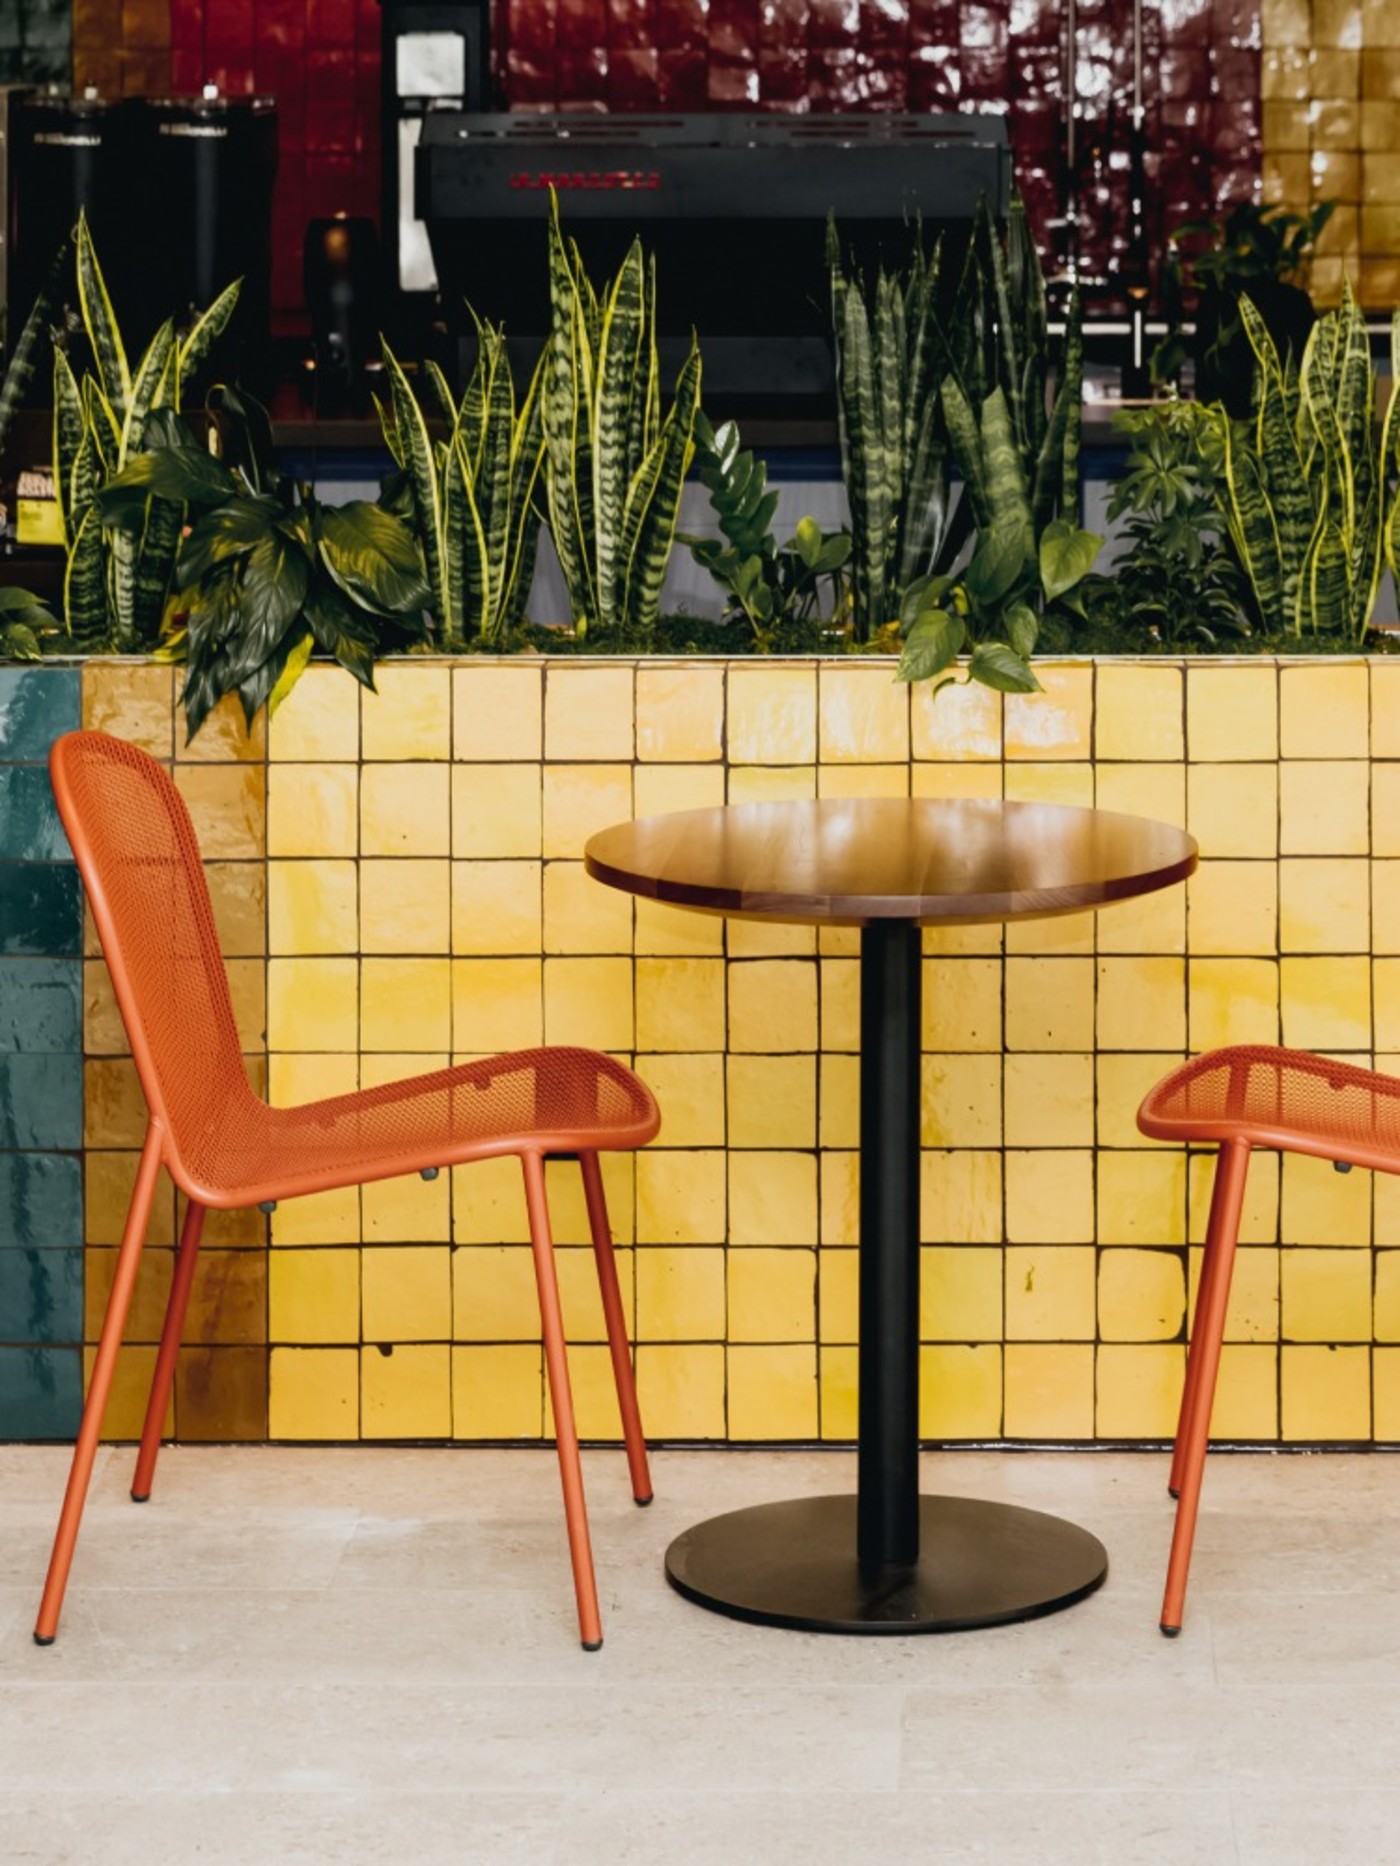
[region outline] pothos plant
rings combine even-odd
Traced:
[[[236,691],[249,726],[264,703],[273,714],[317,651],[330,656],[371,689],[375,659],[387,649],[407,647],[424,635],[423,611],[429,597],[416,540],[401,520],[374,502],[325,505],[309,487],[278,475],[272,460],[270,423],[260,405],[227,387],[211,395],[210,416],[221,458],[210,453],[178,418],[165,423],[155,444],[114,477],[98,496],[104,523],[118,531],[131,526],[145,502],[162,499],[198,514],[181,549],[162,623],[160,658],[186,665],[183,700],[191,739],[223,695]]]

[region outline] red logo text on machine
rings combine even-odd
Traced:
[[[600,170],[559,172],[519,170],[511,172],[509,180],[512,189],[600,190],[659,190],[662,184],[661,172],[653,170]]]

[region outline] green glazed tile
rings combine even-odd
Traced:
[[[82,1351],[79,1347],[29,1346],[0,1346],[0,1441],[65,1439],[74,1437],[82,1414]]]
[[[0,1053],[0,1149],[74,1150],[82,1146],[83,1110],[82,1059],[80,1055],[12,1053]]]
[[[41,1249],[0,1249],[0,1343],[81,1343],[83,1322],[83,1253],[80,1248],[64,1250]]]
[[[0,762],[43,762],[54,739],[81,726],[80,674],[77,668],[0,668]]]
[[[78,955],[82,946],[82,891],[77,869],[74,865],[53,863],[0,863],[0,955]]]
[[[45,766],[41,765],[0,765],[0,860],[45,862],[73,860],[59,817]]]
[[[23,958],[0,960],[0,1052],[57,1053],[82,1052],[82,980],[80,959]]]
[[[53,1153],[0,1153],[0,1248],[19,1246],[56,1248],[80,1246],[85,1242],[81,1161],[72,1155]]]

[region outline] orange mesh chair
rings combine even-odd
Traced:
[[[38,1644],[53,1642],[160,1166],[189,1199],[133,1483],[135,1501],[149,1495],[206,1210],[262,1206],[300,1195],[504,1155],[518,1155],[523,1171],[582,1643],[592,1651],[602,1640],[546,1197],[545,1160],[576,1157],[581,1167],[634,1496],[649,1503],[651,1487],[598,1159],[599,1149],[638,1149],[658,1132],[660,1116],[650,1091],[631,1071],[604,1055],[576,1048],[542,1048],[517,1052],[298,1107],[272,1108],[253,1091],[244,1066],[197,841],[184,802],[166,772],[145,753],[100,732],[73,732],[57,740],[49,759],[53,787],[94,915],[148,1107],[148,1127],[35,1631]]]
[[[1400,1174],[1400,1080],[1302,1052],[1273,1047],[1236,1047],[1206,1053],[1177,1069],[1148,1094],[1137,1115],[1141,1131],[1160,1140],[1218,1144],[1219,1152],[1169,1487],[1178,1504],[1161,1619],[1161,1632],[1172,1637],[1180,1631],[1232,1271],[1251,1149],[1260,1148],[1301,1153],[1330,1160],[1344,1173],[1354,1166]]]

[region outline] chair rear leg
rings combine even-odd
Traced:
[[[1191,1353],[1195,1365],[1193,1393],[1179,1451],[1181,1462],[1180,1489],[1160,1624],[1162,1632],[1170,1637],[1180,1632],[1227,1306],[1250,1153],[1248,1142],[1232,1141],[1220,1146],[1206,1250],[1219,1259],[1214,1274],[1199,1294]]]
[[[187,1207],[144,1425],[131,1491],[132,1500],[144,1503],[150,1496],[163,1428],[199,1252],[205,1208],[192,1200]]]
[[[596,1650],[602,1645],[602,1633],[560,1304],[542,1158],[534,1153],[521,1155],[541,1315],[543,1338],[582,1643],[586,1650]]]
[[[598,1153],[586,1151],[579,1155],[595,1256],[634,1499],[640,1505],[650,1504],[653,1497],[645,1441],[637,1398],[633,1365],[619,1286]]]
[[[152,1124],[148,1127],[78,1435],[34,1633],[36,1643],[50,1646],[55,1638],[110,1389],[141,1256],[161,1160],[161,1131]]]
[[[1212,1243],[1218,1229],[1217,1210],[1227,1185],[1227,1176],[1219,1170],[1219,1158],[1212,1193],[1212,1203],[1195,1309],[1189,1332],[1186,1369],[1168,1486],[1169,1494],[1174,1498],[1179,1498],[1185,1454],[1199,1387],[1200,1357],[1197,1351],[1199,1336],[1199,1319],[1208,1313],[1214,1300],[1214,1289],[1219,1277],[1222,1254]]]

